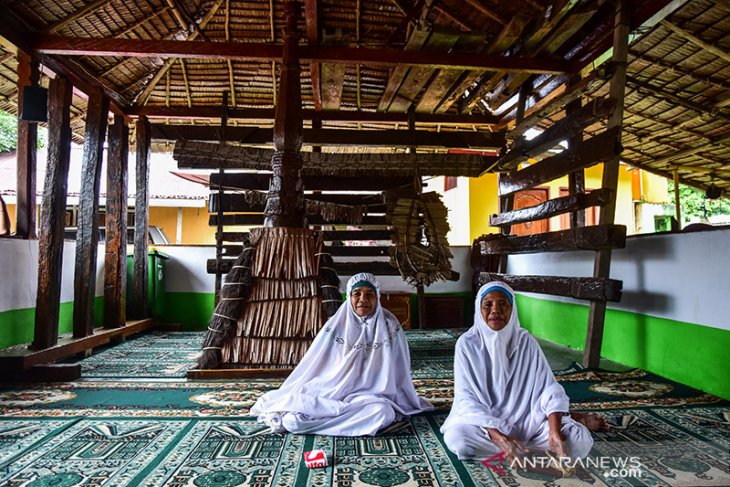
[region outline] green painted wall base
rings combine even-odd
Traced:
[[[34,335],[35,307],[22,309],[0,312],[0,348],[4,348],[22,344],[27,344],[33,341]],[[59,334],[71,332],[73,328],[73,302],[60,303],[59,314]],[[103,297],[96,297],[94,304],[94,320],[97,325],[101,324],[103,313]]]
[[[159,319],[163,323],[180,324],[182,330],[187,331],[202,330],[206,330],[214,309],[215,297],[214,293],[205,293],[167,292],[165,295],[165,304],[163,314]]]
[[[730,361],[727,356],[730,349],[730,331],[623,311],[608,309],[606,315],[601,357],[629,366],[641,368],[661,376],[699,389],[730,400]],[[535,336],[579,350],[584,350],[589,306],[559,302],[518,295],[517,303],[521,325]]]

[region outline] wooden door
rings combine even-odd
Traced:
[[[543,203],[549,199],[549,188],[535,188],[521,191],[514,194],[514,203],[513,207],[515,210],[534,206]],[[528,222],[511,226],[511,235],[529,235],[549,232],[549,219],[537,220],[539,221]]]

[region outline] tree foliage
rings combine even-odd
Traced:
[[[17,146],[17,128],[18,122],[16,116],[0,110],[0,152],[5,152],[15,150]],[[44,127],[39,126],[38,130],[37,145],[38,148],[45,146],[46,143],[47,131]]]
[[[695,217],[703,219],[713,216],[722,215],[730,215],[730,199],[724,196],[715,200],[710,200],[706,198],[704,191],[680,183],[679,193],[681,205],[681,212],[684,219],[689,220]],[[675,203],[673,182],[669,181],[668,184],[671,204]]]

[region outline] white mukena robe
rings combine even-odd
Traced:
[[[474,326],[459,338],[456,345],[454,368],[454,402],[450,413],[441,429],[446,445],[461,459],[485,459],[501,451],[492,441],[484,428],[494,428],[506,435],[514,437],[528,449],[543,453],[547,452],[549,429],[547,417],[554,412],[569,413],[569,400],[563,388],[555,379],[546,359],[535,338],[520,326],[516,304],[512,308],[512,313],[507,325],[500,331],[493,331],[483,319],[480,308],[483,295],[487,289],[497,287],[510,295],[514,304],[514,291],[502,282],[490,282],[481,287],[475,299]],[[562,428],[569,454],[573,459],[587,456],[594,442],[587,428],[565,414],[562,418]]]
[[[352,277],[347,283],[347,299],[326,323],[296,368],[279,389],[264,394],[251,409],[251,414],[258,415],[258,421],[266,423],[275,432],[312,433],[336,436],[354,436],[373,435],[403,417],[434,409],[432,405],[417,395],[411,377],[409,348],[400,324],[394,315],[380,306],[380,290],[378,282],[372,274],[362,273]],[[366,280],[376,288],[377,302],[375,311],[366,318],[359,318],[349,303],[353,285]]]

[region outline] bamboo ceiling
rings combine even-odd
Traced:
[[[612,43],[613,1],[599,0],[304,0],[301,19],[302,99],[306,128],[318,117],[323,128],[407,130],[409,110],[413,110],[416,130],[440,132],[461,131],[491,133],[514,127],[516,92],[526,83],[528,117],[564,92],[569,78],[579,75],[586,80],[584,102],[607,93],[609,84],[601,77],[605,55]],[[77,90],[71,115],[75,140],[83,140],[85,104],[83,88],[101,84],[110,97],[114,110],[131,118],[145,113],[153,123],[219,126],[224,91],[229,93],[229,126],[272,127],[277,94],[276,77],[281,54],[284,4],[281,0],[71,0],[5,0],[0,2],[0,109],[17,113],[16,47],[37,53],[46,69],[40,84],[46,85],[51,71],[72,73]],[[624,162],[671,177],[676,167],[682,181],[701,188],[714,184],[730,191],[730,92],[730,8],[727,3],[704,0],[631,0],[633,37],[630,48],[623,134]],[[563,117],[561,110],[535,123],[544,128]],[[323,151],[361,150],[324,145]]]

